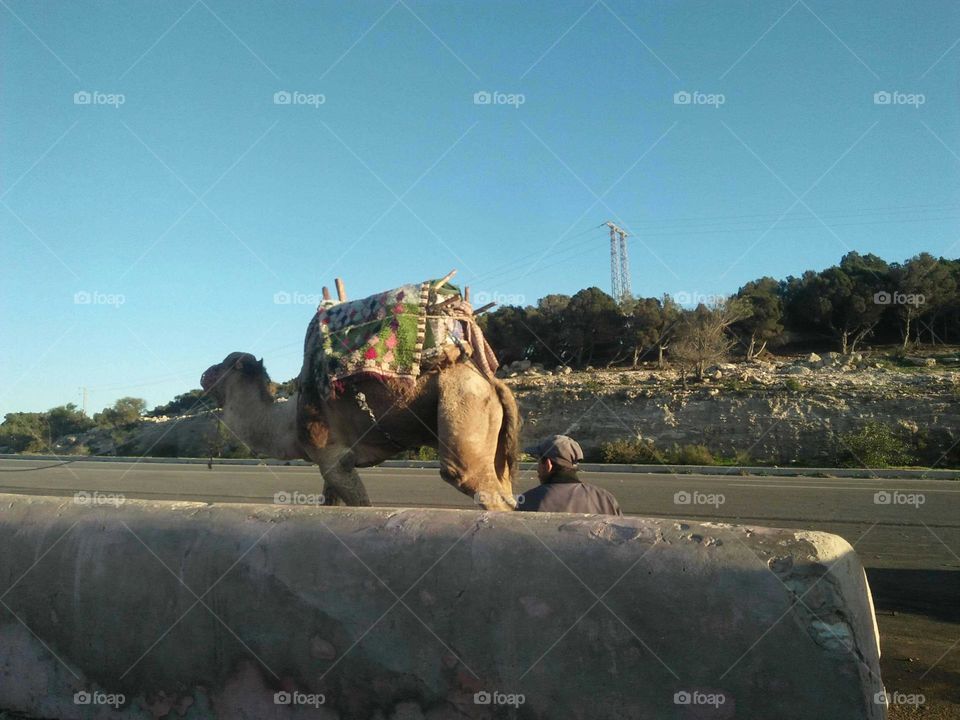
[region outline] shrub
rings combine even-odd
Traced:
[[[715,459],[710,451],[706,446],[698,444],[687,444],[680,446],[674,446],[671,455],[671,460],[674,464],[683,465],[712,465],[716,463]]]
[[[909,445],[891,427],[879,422],[870,422],[858,431],[841,435],[839,453],[844,465],[848,467],[856,467],[865,466],[871,468],[908,465],[914,462],[913,454]]]
[[[662,463],[664,459],[662,453],[657,449],[652,441],[637,438],[631,439],[619,439],[601,444],[600,450],[602,460],[606,463],[629,464],[641,464]]]
[[[425,446],[421,446],[417,452],[416,457],[417,460],[426,461],[435,461],[439,459],[438,451],[431,447]]]

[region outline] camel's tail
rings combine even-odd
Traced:
[[[518,478],[520,445],[520,432],[521,422],[518,404],[510,388],[504,383],[497,379],[491,379],[497,394],[503,410],[503,419],[500,430],[496,458],[496,469],[501,481],[510,484]]]

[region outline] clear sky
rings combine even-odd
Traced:
[[[418,2],[414,0],[242,3],[213,0],[150,2],[0,0],[0,413],[79,402],[79,387],[88,386],[92,411],[128,394],[146,398],[151,407],[195,386],[203,369],[235,349],[255,352],[279,381],[298,373],[302,338],[321,286],[342,275],[353,298],[459,269],[458,280],[499,299],[531,303],[543,295],[596,285],[609,290],[609,244],[600,223],[612,219],[628,230],[634,293],[728,294],[750,279],[826,268],[851,249],[899,262],[923,250],[960,257],[960,97],[960,4],[953,0],[837,2],[814,0],[747,2]]]

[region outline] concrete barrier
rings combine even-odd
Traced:
[[[131,501],[91,498],[86,506],[60,498],[0,495],[0,708],[38,718],[370,718],[382,720],[460,718],[721,718],[884,719],[876,624],[862,567],[848,543],[833,535],[683,521],[570,515],[378,508],[358,509]]]

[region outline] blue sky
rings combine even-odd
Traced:
[[[954,2],[623,2],[322,2],[229,3],[222,0],[176,0],[162,3],[1,1],[0,6],[0,377],[0,412],[40,410],[79,398],[79,387],[89,387],[91,411],[127,394],[143,397],[153,406],[195,386],[202,370],[234,349],[261,354],[276,380],[297,374],[303,333],[321,287],[341,275],[353,297],[459,270],[458,280],[480,294],[532,303],[543,294],[609,285],[609,245],[599,225],[610,218],[628,229],[633,290],[642,296],[727,294],[762,274],[780,277],[829,266],[851,249],[900,261],[920,251],[960,257],[960,105],[955,80],[960,62],[960,5]],[[501,93],[488,105],[474,102],[481,92]],[[275,93],[290,93],[291,103],[275,102]]]

